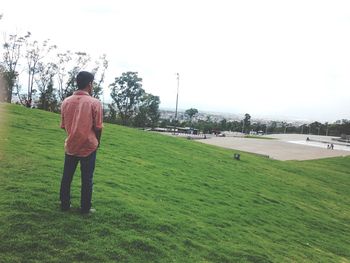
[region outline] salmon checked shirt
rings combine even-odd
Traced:
[[[65,141],[65,150],[66,154],[81,157],[86,157],[96,150],[98,146],[98,141],[95,134],[95,130],[102,129],[103,127],[103,115],[102,106],[99,100],[90,96],[88,92],[79,90],[69,97],[64,100],[61,107],[61,128],[65,129],[67,133],[67,137]]]

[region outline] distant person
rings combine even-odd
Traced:
[[[94,76],[90,73],[85,71],[80,71],[76,78],[78,90],[73,93],[74,94],[64,100],[61,107],[61,128],[66,130],[67,136],[65,143],[65,156],[63,176],[61,182],[60,193],[61,209],[66,212],[70,207],[70,191],[72,179],[78,163],[80,162],[81,176],[81,212],[85,214],[96,211],[92,206],[91,202],[92,198],[93,176],[95,166],[96,152],[100,142],[103,124],[103,115],[102,106],[99,100],[92,97],[93,85]]]
[[[334,148],[334,144],[332,143],[330,147],[331,147],[332,151]]]
[[[330,145],[328,143],[327,148],[328,149],[330,149]]]

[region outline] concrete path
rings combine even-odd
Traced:
[[[214,137],[197,141],[226,148],[233,149],[265,155],[278,160],[307,160],[350,155],[350,146],[345,146],[341,147],[335,144],[334,150],[327,149],[327,143],[318,143],[313,140],[319,140],[332,142],[331,137],[293,134],[291,135],[287,134],[269,135],[268,137],[277,138],[273,140],[232,137]],[[308,136],[312,141],[308,142],[305,140]]]

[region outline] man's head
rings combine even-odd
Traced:
[[[76,80],[77,86],[79,90],[85,90],[89,92],[90,95],[92,92],[92,87],[94,79],[94,75],[89,72],[85,71],[80,71],[82,72],[79,72],[76,78]]]

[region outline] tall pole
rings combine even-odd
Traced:
[[[175,119],[175,126],[177,122],[178,103],[178,99],[179,87],[179,73],[177,73],[177,89],[176,104]]]

